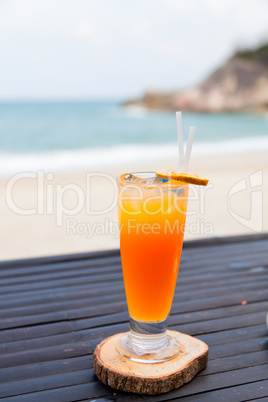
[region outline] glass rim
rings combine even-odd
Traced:
[[[144,172],[145,171],[141,172],[128,172],[124,173],[119,176],[116,177],[117,184],[120,186],[125,187],[132,188],[134,189],[138,187],[139,188],[154,189],[171,189],[186,188],[188,187],[188,183],[183,183],[178,181],[176,184],[174,180],[173,180],[172,184],[171,181],[167,179],[166,183],[144,184],[145,183],[139,184],[139,182],[127,182],[123,180],[122,181],[122,176],[125,175],[129,174],[134,175],[151,175],[156,177],[156,173],[154,171],[150,171]]]

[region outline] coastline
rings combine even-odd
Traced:
[[[177,149],[168,157],[165,151],[160,159],[159,155],[138,162],[132,159],[116,162],[110,167],[78,168],[63,172],[50,170],[40,171],[38,176],[36,170],[31,171],[32,177],[21,177],[11,186],[10,181],[11,175],[0,178],[1,204],[0,214],[2,227],[0,238],[1,243],[0,260],[35,257],[119,248],[118,232],[116,228],[117,219],[116,208],[114,201],[115,193],[113,178],[124,172],[133,171],[153,171],[160,168],[173,168],[177,166]],[[208,237],[256,233],[260,231],[268,231],[268,218],[262,209],[268,202],[268,164],[266,147],[262,150],[258,150],[224,153],[213,156],[194,152],[191,160],[190,171],[211,179],[207,188],[193,187],[189,199],[185,239],[192,239]],[[77,193],[83,198],[84,204],[79,206]],[[69,215],[71,208],[76,212]],[[7,190],[9,194],[6,200]]]
[[[178,150],[178,145],[176,141],[173,143],[167,143],[149,144],[145,143],[127,144],[116,145],[111,147],[100,147],[84,149],[62,150],[55,150],[31,153],[6,153],[0,152],[0,179],[15,174],[19,171],[32,171],[41,170],[50,171],[57,174],[62,174],[85,171],[104,170],[108,172],[111,170],[117,170],[122,171],[121,167],[127,166],[130,162],[134,166],[150,164],[155,164],[155,161],[166,161],[170,159],[174,162],[173,168],[177,166]],[[247,154],[253,152],[268,152],[268,135],[264,136],[234,138],[216,141],[195,141],[193,148],[191,158],[200,160],[217,156],[222,157],[222,156]]]

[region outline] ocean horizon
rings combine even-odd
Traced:
[[[139,107],[123,107],[119,101],[70,101],[62,102],[40,101],[38,102],[0,102],[0,175],[12,174],[21,171],[42,169],[61,171],[75,169],[89,169],[106,167],[129,161],[150,160],[162,157],[176,157],[178,153],[175,113],[144,109]],[[268,115],[256,115],[244,113],[229,113],[207,114],[183,112],[183,125],[185,142],[187,138],[190,125],[196,127],[196,134],[193,149],[193,155],[214,155],[227,153],[244,152],[259,150],[268,150]]]

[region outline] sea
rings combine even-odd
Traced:
[[[175,113],[149,110],[139,107],[123,107],[120,101],[77,101],[73,102],[0,102],[0,175],[4,175],[24,171],[41,169],[55,171],[60,171],[80,169],[99,169],[131,161],[137,162],[164,157],[174,157],[178,152]],[[197,127],[193,149],[193,155],[212,155],[260,150],[268,150],[268,115],[258,115],[242,113],[228,113],[212,114],[183,112],[183,122],[184,138],[186,142],[190,125]]]

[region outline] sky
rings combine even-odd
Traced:
[[[197,84],[201,81],[212,71],[219,66],[238,49],[258,45],[268,39],[268,0],[107,0],[0,0],[0,100],[29,100],[126,99],[141,96],[147,89],[164,90],[173,90]]]

